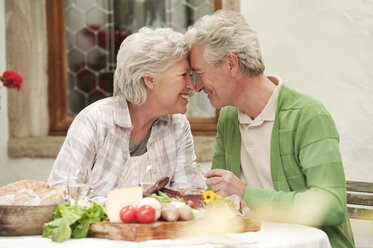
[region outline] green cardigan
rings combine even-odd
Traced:
[[[302,216],[307,217],[317,213],[317,217],[321,219],[319,223],[321,229],[327,233],[332,247],[354,247],[354,242],[346,206],[346,185],[342,161],[339,148],[339,136],[334,122],[331,116],[321,103],[310,97],[289,88],[283,84],[280,88],[274,124],[272,132],[270,147],[271,175],[275,190],[266,190],[247,186],[244,195],[244,200],[250,208],[257,212],[270,207],[279,211],[284,210],[281,215],[280,221],[304,224],[310,224],[306,220],[302,221],[298,217]],[[237,108],[229,106],[221,109],[218,125],[215,150],[211,169],[221,168],[231,171],[240,178],[240,155],[241,139],[239,127]]]

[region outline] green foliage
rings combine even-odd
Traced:
[[[85,206],[79,206],[78,204],[72,205],[61,203],[56,209],[54,213],[54,220],[43,225],[43,237],[52,237],[52,241],[61,242],[72,237],[73,238],[82,238],[86,237],[90,226],[90,224],[96,223],[104,220],[108,220],[104,206],[91,202],[89,203],[93,204],[89,207]]]

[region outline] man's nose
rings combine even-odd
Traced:
[[[200,92],[203,88],[203,86],[200,79],[197,77],[196,79],[195,86],[195,90],[196,92]]]
[[[196,89],[195,88],[192,78],[189,78],[187,82],[187,86],[186,84],[187,89],[192,90]]]

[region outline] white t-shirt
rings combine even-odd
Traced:
[[[274,83],[278,85],[270,98],[268,102],[260,114],[253,120],[243,112],[239,110],[238,113],[239,127],[241,135],[241,172],[240,179],[249,186],[267,189],[274,189],[271,175],[270,158],[270,148],[271,136],[275,118],[277,105],[278,94],[280,86],[282,82],[280,78],[271,76],[267,77]]]

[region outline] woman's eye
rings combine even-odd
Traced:
[[[192,75],[192,73],[187,72],[182,74],[181,75],[181,76],[185,77],[189,77],[187,76],[191,77]]]

